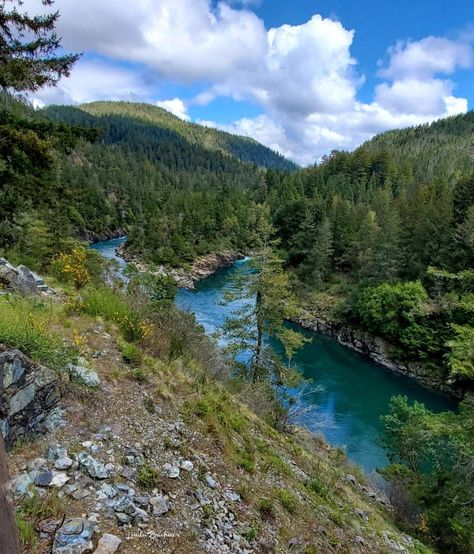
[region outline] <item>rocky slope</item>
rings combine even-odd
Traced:
[[[269,426],[194,360],[178,358],[172,361],[143,353],[133,362],[122,354],[119,328],[110,322],[75,313],[57,297],[52,306],[51,324],[67,344],[76,344],[84,357],[56,372],[54,418],[43,435],[32,435],[39,427],[29,424],[27,436],[11,447],[8,460],[16,506],[26,552],[33,554],[52,552],[56,554],[103,553],[253,553],[290,552],[309,554],[317,552],[360,553],[430,552],[424,546],[398,530],[391,521],[390,505],[385,497],[371,488],[360,471],[348,465],[341,453],[301,429],[284,435]],[[12,395],[1,400],[3,413],[11,414]],[[37,366],[19,355],[26,372]],[[32,301],[31,310],[41,309]]]

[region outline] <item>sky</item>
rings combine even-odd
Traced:
[[[55,103],[78,104],[95,100],[124,100],[146,102],[165,108],[182,119],[250,136],[302,165],[314,163],[333,149],[352,149],[374,135],[388,129],[406,127],[465,112],[474,107],[474,0],[164,0],[56,0],[54,7],[60,11],[58,30],[67,51],[84,53],[68,78],[63,79],[57,87],[40,91],[32,98],[37,106]],[[23,7],[32,14],[43,10],[40,0],[26,0]]]

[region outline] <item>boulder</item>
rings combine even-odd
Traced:
[[[47,430],[50,415],[57,406],[59,399],[59,394],[57,388],[58,375],[52,370],[34,362],[17,349],[7,349],[0,345],[0,427],[5,439],[6,447],[10,446],[19,438]]]
[[[52,551],[53,554],[81,554],[92,551],[93,547],[92,538],[94,530],[91,522],[83,518],[73,518],[68,520],[60,527],[56,533]]]
[[[8,262],[5,258],[0,258],[0,283],[5,289],[25,295],[33,295],[41,293],[50,294],[55,294],[54,290],[49,288],[41,277],[37,275],[24,265],[17,266],[17,267]]]
[[[119,548],[122,541],[119,537],[111,534],[104,534],[99,541],[97,548],[94,552],[94,554],[114,554]]]

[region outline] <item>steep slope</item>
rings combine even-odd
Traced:
[[[385,497],[373,491],[357,469],[347,464],[342,453],[300,429],[291,434],[279,433],[241,401],[250,394],[242,395],[226,379],[221,360],[208,338],[183,314],[160,315],[160,326],[147,324],[151,334],[132,344],[124,342],[124,320],[118,319],[114,307],[136,310],[136,301],[119,290],[100,288],[83,290],[81,299],[40,303],[35,299],[10,298],[10,303],[0,304],[0,341],[19,346],[34,359],[50,366],[56,350],[62,353],[57,375],[61,397],[46,435],[18,442],[9,455],[15,501],[25,552],[33,554],[52,553],[73,552],[60,547],[62,541],[77,543],[74,552],[91,552],[98,539],[122,542],[118,553],[232,553],[237,554],[289,552],[297,554],[332,553],[430,554],[430,550],[395,527]],[[13,326],[11,312],[30,313],[30,320],[42,329],[36,337],[37,346],[47,341],[51,348],[41,351],[24,341],[21,345],[22,321]],[[170,356],[165,341],[179,333],[184,346],[181,357]],[[31,364],[15,351],[9,351],[26,371]],[[81,355],[71,366],[61,367],[73,355]],[[83,376],[96,376],[92,383]],[[169,326],[171,315],[176,328]]]
[[[212,128],[192,123],[185,122],[164,109],[149,104],[120,102],[94,102],[80,106],[81,110],[96,116],[120,116],[150,124],[176,133],[192,144],[201,146],[208,150],[218,151],[236,158],[244,162],[254,163],[261,167],[283,170],[295,170],[298,166],[279,154],[248,137],[238,136]]]

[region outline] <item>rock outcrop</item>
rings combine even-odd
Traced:
[[[54,417],[54,411],[57,406],[59,398],[57,387],[57,374],[50,369],[35,363],[17,349],[7,350],[0,345],[0,429],[4,436],[7,447],[12,445],[18,439],[36,432],[40,432],[50,427],[50,419]]]
[[[0,258],[0,287],[6,290],[26,295],[33,295],[37,294],[54,295],[55,291],[46,285],[42,278],[23,265],[15,266],[11,264],[4,258]]]
[[[245,258],[245,254],[235,251],[228,250],[209,254],[198,258],[192,264],[189,269],[179,268],[167,268],[163,266],[159,266],[152,269],[145,263],[137,257],[123,244],[116,249],[117,255],[126,261],[135,265],[139,271],[170,275],[175,281],[179,287],[194,289],[197,282],[214,274],[220,269],[231,267],[234,262]]]
[[[300,326],[334,338],[342,345],[368,357],[376,363],[393,371],[413,378],[425,386],[436,389],[457,397],[462,397],[462,391],[449,386],[441,374],[439,376],[433,373],[432,368],[426,368],[421,364],[410,362],[406,363],[396,360],[393,346],[380,337],[375,337],[359,329],[353,329],[339,322],[333,322],[307,314],[303,314],[296,321]]]

